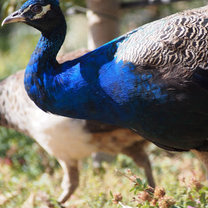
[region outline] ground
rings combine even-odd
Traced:
[[[111,164],[103,163],[103,170],[93,170],[91,158],[85,159],[80,165],[80,185],[69,201],[63,206],[66,208],[122,208],[122,204],[132,207],[143,207],[141,208],[159,207],[163,208],[170,207],[204,208],[208,199],[208,184],[205,179],[205,172],[200,162],[190,153],[168,153],[152,145],[148,149],[153,168],[153,173],[156,180],[157,190],[166,190],[165,198],[161,194],[161,200],[157,197],[157,203],[153,206],[149,205],[155,201],[155,197],[150,194],[152,198],[146,196],[149,190],[145,183],[146,179],[142,170],[136,167],[131,159],[123,155],[118,155],[117,160]],[[1,135],[5,135],[1,139],[1,144],[0,151],[1,155],[0,188],[0,208],[7,208],[19,207],[24,208],[50,208],[61,207],[56,201],[61,191],[60,185],[62,177],[62,171],[55,159],[51,157],[29,138],[23,136],[13,131],[8,131],[1,128]],[[163,201],[168,199],[175,202],[174,206]],[[122,199],[121,204],[119,201],[121,193]],[[8,141],[7,134],[11,135]]]

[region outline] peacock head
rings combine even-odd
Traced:
[[[6,24],[17,22],[23,22],[39,30],[43,33],[49,33],[53,30],[59,25],[66,21],[63,21],[64,17],[61,10],[59,6],[59,1],[57,0],[28,0],[22,5],[20,9],[14,12],[3,20],[2,25],[2,26]]]

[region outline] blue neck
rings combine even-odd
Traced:
[[[64,20],[64,24],[60,25],[51,32],[50,35],[44,34],[43,33],[32,55],[27,68],[29,67],[30,68],[33,64],[37,64],[39,66],[35,68],[32,69],[34,70],[38,70],[37,72],[41,73],[47,70],[51,64],[52,65],[57,64],[56,59],[57,54],[61,47],[64,41],[66,33],[66,24]]]
[[[45,99],[44,80],[47,75],[49,76],[54,74],[58,70],[55,70],[59,68],[59,64],[57,63],[56,58],[58,52],[64,41],[66,33],[66,23],[64,19],[63,18],[62,24],[59,25],[55,28],[49,33],[42,33],[41,37],[36,47],[26,68],[25,76],[24,80],[25,88],[29,96],[38,106],[42,108],[42,103],[43,105]]]

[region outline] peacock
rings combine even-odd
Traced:
[[[46,113],[37,107],[29,98],[24,88],[24,70],[22,70],[5,79],[0,82],[0,125],[8,128],[12,128],[36,140],[49,154],[54,156],[59,162],[63,170],[63,174],[62,187],[63,191],[58,200],[59,202],[63,203],[71,196],[78,186],[79,182],[79,171],[78,167],[79,161],[95,152],[100,151],[114,155],[120,153],[126,154],[132,158],[138,166],[143,168],[150,186],[155,187],[154,177],[153,179],[151,164],[146,149],[149,143],[141,137],[128,129],[120,128],[116,126],[108,125],[98,122],[74,119],[64,117]],[[57,58],[60,63],[61,62],[77,57],[86,52],[86,50],[77,50]]]
[[[4,19],[2,25],[14,22],[23,22],[39,30],[42,34],[27,66],[24,79],[25,88],[30,98],[44,111],[68,117],[99,121],[131,129],[158,146],[168,150],[183,151],[196,150],[201,155],[206,154],[208,150],[208,130],[207,126],[208,120],[208,52],[207,48],[208,40],[208,6],[177,13],[142,26],[113,40],[77,59],[58,64],[56,60],[56,56],[64,40],[66,32],[66,24],[64,16],[59,6],[59,0],[27,0],[20,9]]]

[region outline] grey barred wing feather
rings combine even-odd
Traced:
[[[142,67],[149,67],[159,69],[167,78],[167,74],[172,76],[177,74],[177,76],[186,77],[192,75],[192,72],[198,67],[205,69],[208,69],[208,49],[207,51],[208,39],[207,33],[208,27],[208,14],[202,11],[207,8],[205,7],[200,10],[193,10],[173,15],[151,23],[141,27],[127,39],[120,44],[117,54],[118,59],[127,62],[131,62]],[[178,73],[173,73],[175,69]]]

